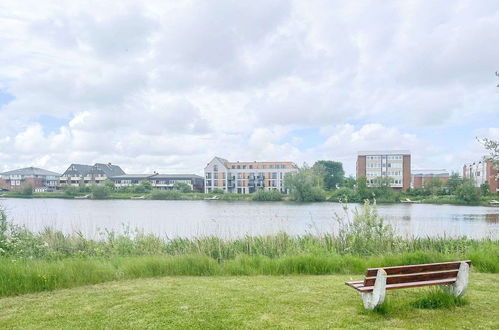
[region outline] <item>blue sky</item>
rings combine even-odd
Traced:
[[[236,1],[96,2],[74,1],[71,6],[58,2],[21,1],[0,4],[0,122],[0,171],[19,167],[37,166],[61,172],[71,163],[114,162],[133,174],[156,171],[201,173],[205,164],[215,155],[233,160],[290,160],[300,164],[326,159],[342,161],[348,174],[354,174],[356,153],[360,150],[408,149],[412,152],[413,168],[459,171],[464,163],[479,159],[485,152],[475,137],[499,138],[499,81],[493,73],[499,69],[499,3],[495,1],[441,1],[437,3],[388,1],[273,1]]]

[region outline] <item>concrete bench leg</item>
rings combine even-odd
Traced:
[[[468,284],[469,272],[470,267],[469,266],[466,262],[462,262],[460,265],[459,270],[457,276],[456,282],[450,286],[450,290],[452,294],[456,297],[459,297],[463,295],[467,289]]]
[[[383,269],[379,269],[376,278],[374,286],[373,291],[368,293],[360,293],[363,300],[364,307],[369,310],[373,310],[377,306],[381,305],[384,300],[386,291],[386,287],[387,273]]]
[[[463,261],[460,265],[456,279],[456,282],[450,285],[442,285],[441,288],[448,293],[454,295],[455,297],[459,297],[463,295],[467,289],[468,283],[469,274],[469,270],[470,268],[468,264],[464,262]]]

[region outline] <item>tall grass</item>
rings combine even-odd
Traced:
[[[164,239],[157,236],[128,231],[123,234],[107,231],[100,240],[88,239],[79,233],[67,234],[49,228],[36,233],[8,222],[4,213],[0,212],[0,295],[9,295],[102,282],[115,279],[173,275],[258,275],[361,273],[368,267],[373,267],[438,262],[471,258],[475,271],[499,273],[499,241],[490,239],[449,238],[445,237],[402,239],[378,216],[375,206],[368,204],[354,214],[351,220],[337,216],[341,229],[337,235],[330,234],[291,236],[283,233],[269,236],[251,236],[230,240],[212,237]]]

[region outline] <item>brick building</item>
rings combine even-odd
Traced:
[[[58,187],[58,182],[60,174],[39,168],[33,167],[18,169],[2,173],[0,173],[0,189],[13,190],[20,190],[23,185],[27,184],[31,184],[35,191],[39,191],[56,190]]]
[[[484,183],[488,183],[490,192],[495,193],[499,192],[499,184],[498,169],[494,165],[491,160],[483,160],[463,165],[463,178],[467,178],[473,180],[478,188]]]
[[[427,183],[436,178],[444,185],[445,185],[448,180],[450,176],[449,172],[445,170],[430,170],[416,170],[412,171],[411,178],[411,188],[415,189],[424,188]]]
[[[404,150],[392,150],[390,151],[362,151],[358,152],[356,167],[356,171],[357,177],[365,176],[367,179],[368,186],[374,186],[377,178],[390,178],[391,182],[390,186],[395,189],[404,191],[411,187],[411,156],[410,151]]]

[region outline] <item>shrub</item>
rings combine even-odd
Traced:
[[[282,199],[282,195],[279,191],[275,190],[268,190],[268,191],[261,189],[252,195],[251,199],[255,201],[281,201]]]
[[[212,193],[217,194],[224,194],[224,190],[219,188],[216,188],[212,190]]]
[[[108,187],[104,185],[99,185],[95,184],[91,186],[92,198],[95,199],[104,199],[108,197],[110,193],[110,191]]]
[[[62,189],[65,195],[70,196],[76,196],[79,192],[79,191],[78,187],[75,187],[67,184],[62,186]]]
[[[363,255],[367,255],[380,254],[392,252],[397,242],[397,238],[394,230],[389,224],[385,224],[384,219],[378,215],[375,203],[372,206],[367,199],[361,210],[355,209],[353,213],[353,220],[349,222],[349,213],[345,206],[345,217],[336,216],[340,226],[339,232],[336,241],[337,247],[337,251],[341,253],[349,253]]]
[[[159,190],[155,190],[150,194],[150,198],[154,200],[181,200],[182,198],[182,193],[178,191],[174,190],[167,191]]]
[[[30,182],[25,182],[27,183],[23,183],[21,187],[21,191],[20,191],[22,195],[27,196],[31,196],[33,195],[33,191],[34,187],[32,183]]]
[[[475,187],[474,182],[471,180],[463,180],[463,184],[458,187],[456,191],[457,198],[467,203],[476,203],[480,201],[481,196],[481,192],[479,188]]]

